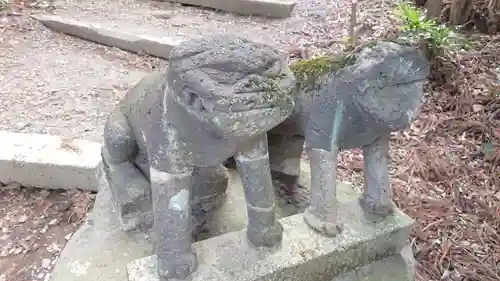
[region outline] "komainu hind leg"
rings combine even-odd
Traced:
[[[209,230],[210,226],[206,224],[210,214],[216,209],[222,205],[226,197],[226,192],[228,185],[228,177],[221,164],[214,167],[195,167],[193,173],[194,179],[191,191],[191,200],[193,224],[193,235],[195,238],[201,233]]]
[[[119,112],[113,112],[108,119],[105,125],[104,134],[104,145],[101,152],[103,167],[103,171],[112,194],[113,201],[113,205],[117,213],[122,229],[126,231],[141,227],[150,227],[152,223],[151,212],[152,207],[151,202],[151,194],[149,181],[133,162],[138,152],[137,143],[133,137],[129,126],[124,116]]]
[[[278,134],[268,133],[269,150],[271,171],[274,185],[277,189],[278,196],[282,198],[299,209],[304,210],[309,203],[309,190],[299,184],[301,156],[303,152],[304,138],[299,136],[287,136]]]

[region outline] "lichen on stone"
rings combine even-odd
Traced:
[[[259,79],[255,78],[250,80],[250,86],[253,88],[257,89],[261,89],[266,92],[268,92],[280,94],[281,91],[283,91],[279,86],[282,79],[286,78],[286,74],[278,74],[280,75],[262,77],[262,79]]]

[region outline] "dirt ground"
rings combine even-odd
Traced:
[[[18,184],[10,184],[6,186],[0,183],[0,281],[16,281],[49,280],[50,273],[62,249],[85,218],[94,201],[94,195],[88,192],[56,190],[50,190],[22,187]]]
[[[28,16],[28,12],[38,12],[39,9],[25,11],[19,16],[0,17],[0,130],[5,130],[23,133],[35,133],[61,135],[70,138],[77,138],[98,141],[102,140],[101,134],[105,118],[109,112],[130,87],[140,79],[147,72],[162,64],[158,59],[136,55],[117,49],[95,44],[50,30]]]

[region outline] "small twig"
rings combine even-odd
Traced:
[[[349,47],[354,48],[355,48],[357,41],[355,28],[357,23],[357,0],[351,0],[351,14],[350,21],[349,34],[351,46]]]
[[[431,227],[442,222],[445,219],[440,219],[438,220],[433,222],[429,224],[421,230],[424,232],[430,228]]]

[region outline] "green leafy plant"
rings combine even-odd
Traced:
[[[471,47],[471,42],[453,28],[445,25],[437,23],[434,19],[428,19],[424,11],[407,2],[401,2],[398,6],[395,12],[395,15],[400,27],[401,32],[398,39],[406,43],[424,43],[428,50],[430,57],[449,57],[455,55],[461,51]]]
[[[6,9],[9,5],[9,0],[0,0],[0,11]]]

